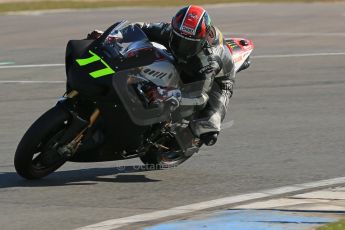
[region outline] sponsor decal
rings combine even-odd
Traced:
[[[149,68],[145,69],[144,68],[143,73],[144,73],[149,75],[153,77],[156,77],[161,79],[165,77],[167,74],[167,73],[157,71],[149,69]]]
[[[234,57],[234,59],[233,59],[235,63],[238,62],[239,62],[244,59],[243,58],[242,56],[236,56],[238,57]]]
[[[194,12],[188,14],[188,18],[189,18],[193,20],[199,20],[199,16]]]
[[[186,26],[182,26],[181,30],[186,33],[190,34],[194,34],[195,32],[195,30]]]
[[[77,64],[82,67],[96,62],[100,62],[102,63],[104,68],[99,69],[95,69],[94,71],[89,73],[90,76],[94,78],[98,78],[109,75],[114,74],[115,74],[115,71],[99,56],[90,50],[89,49],[88,53],[92,55],[91,56],[83,59],[76,59]]]

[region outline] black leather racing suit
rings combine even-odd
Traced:
[[[208,99],[202,110],[190,124],[190,126],[194,134],[198,137],[203,134],[213,132],[220,132],[221,124],[225,116],[229,100],[233,93],[233,88],[235,77],[234,65],[231,54],[220,31],[217,28],[213,27],[208,44],[203,49],[201,52],[186,61],[177,60],[177,67],[180,73],[183,83],[189,82],[205,80],[202,92]],[[169,41],[172,30],[170,23],[140,23],[138,24],[148,37],[150,41],[160,43],[169,49]],[[182,96],[184,93],[182,90]]]

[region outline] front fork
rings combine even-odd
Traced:
[[[100,110],[96,107],[91,114],[87,118],[86,116],[82,117],[78,114],[75,111],[73,104],[74,99],[78,96],[78,92],[73,90],[69,93],[63,99],[59,101],[58,105],[63,106],[72,116],[69,127],[63,135],[55,145],[54,147],[57,149],[58,153],[64,157],[68,158],[72,157],[77,150],[81,143],[81,141],[84,136],[86,131],[94,125],[96,121],[100,114]]]

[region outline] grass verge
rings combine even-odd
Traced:
[[[210,4],[221,3],[258,2],[319,2],[320,0],[191,0],[184,1],[174,0],[127,0],[89,1],[78,0],[74,1],[36,1],[32,2],[28,1],[24,2],[10,2],[0,3],[0,12],[20,11],[37,10],[62,9],[72,9],[93,8],[116,7],[120,7],[127,6],[125,7],[142,6],[174,6],[194,4]],[[322,0],[320,2],[337,2],[332,0]]]
[[[329,224],[326,225],[318,228],[315,230],[345,230],[345,220],[341,220],[341,221]]]

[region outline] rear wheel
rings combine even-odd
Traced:
[[[18,146],[15,154],[14,163],[17,173],[21,176],[27,179],[38,179],[48,175],[60,167],[65,163],[66,159],[61,156],[53,147],[57,141],[63,134],[68,124],[69,114],[61,108],[56,106],[48,111],[32,124],[23,137]]]
[[[155,146],[152,146],[150,150],[144,155],[140,157],[141,161],[144,163],[147,169],[159,169],[170,168],[175,167],[181,164],[192,156],[186,156],[180,148],[179,148],[175,138],[168,135],[164,135],[157,141]]]

